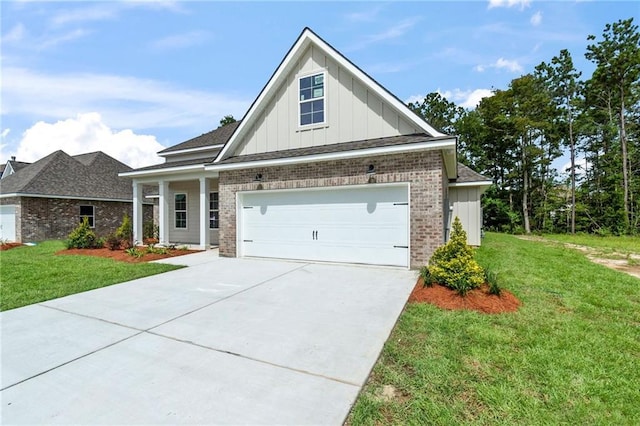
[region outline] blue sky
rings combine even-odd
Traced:
[[[492,0],[464,2],[183,2],[171,1],[69,2],[29,1],[1,2],[1,163],[14,154],[18,160],[33,161],[59,148],[71,154],[102,150],[135,167],[161,161],[154,152],[214,129],[226,113],[240,119],[306,25],[402,100],[418,100],[428,93],[437,90],[459,105],[471,108],[493,88],[504,89],[512,79],[532,71],[542,60],[547,62],[563,48],[571,50],[576,67],[588,77],[594,66],[583,58],[589,33],[600,37],[605,24],[640,15],[638,2]]]

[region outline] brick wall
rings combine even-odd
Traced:
[[[444,239],[443,212],[443,163],[440,151],[425,152],[377,156],[365,158],[256,169],[237,170],[220,172],[219,178],[220,208],[220,256],[236,257],[236,192],[257,190],[258,183],[252,181],[257,173],[261,173],[263,177],[262,186],[264,190],[339,186],[367,184],[370,177],[366,175],[367,166],[374,163],[376,170],[375,178],[377,183],[410,182],[410,235],[411,243],[410,266],[417,269],[426,263],[436,247],[442,244]]]
[[[68,235],[79,223],[80,206],[86,206],[90,205],[95,207],[95,225],[94,232],[99,236],[104,236],[115,231],[122,221],[123,216],[127,214],[132,218],[132,203],[128,202],[102,201],[94,201],[63,199],[20,197],[15,203],[3,202],[3,204],[18,204],[19,208],[16,220],[17,228],[16,237],[18,241],[26,242],[33,241],[40,241],[52,239],[65,239]],[[153,207],[149,205],[143,205],[143,221],[153,221]]]

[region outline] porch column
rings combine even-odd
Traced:
[[[159,186],[159,243],[164,244],[168,244],[169,242],[169,183],[165,181],[160,181]]]
[[[210,246],[209,214],[209,197],[210,187],[209,180],[205,177],[199,177],[200,189],[200,240],[200,249],[207,250]]]
[[[143,239],[143,207],[142,203],[143,195],[142,184],[141,184],[134,180],[133,184],[133,238],[134,244],[138,243],[142,243]]]

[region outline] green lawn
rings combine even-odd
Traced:
[[[384,349],[348,419],[349,424],[528,424],[601,424],[640,425],[640,280],[590,262],[581,252],[539,242],[520,240],[512,236],[489,233],[478,251],[478,261],[499,273],[504,286],[521,299],[523,305],[517,313],[496,315],[447,311],[425,304],[408,304]],[[381,398],[381,390],[386,384],[396,388],[396,397],[390,400]]]
[[[580,245],[587,246],[606,252],[617,252],[623,254],[631,253],[640,254],[640,237],[636,236],[611,236],[603,237],[595,235],[583,234],[569,235],[571,234],[547,234],[543,237],[549,240]]]
[[[102,258],[88,256],[54,255],[58,251],[65,248],[62,241],[47,241],[32,247],[24,246],[0,252],[0,310],[6,310],[118,283],[179,268],[171,265],[148,263],[131,264]]]

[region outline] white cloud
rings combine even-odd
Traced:
[[[5,128],[2,132],[1,134],[0,132],[0,137],[3,139],[10,133],[11,129],[9,128]]]
[[[488,68],[505,69],[511,72],[523,72],[523,67],[519,64],[517,60],[510,60],[502,58],[497,59],[494,63],[486,65],[480,64],[475,66],[474,70],[478,72],[484,72]]]
[[[510,8],[515,6],[519,6],[521,11],[522,10],[530,5],[530,0],[489,0],[488,8],[491,9],[491,8],[504,7]]]
[[[482,98],[493,96],[493,91],[486,89],[462,90],[456,87],[456,89],[443,91],[440,88],[435,91],[452,103],[453,102],[457,105],[467,109],[473,109],[478,105]],[[422,102],[426,95],[413,95],[406,99],[404,103]]]
[[[439,88],[438,91],[441,95],[457,105],[468,109],[477,107],[482,98],[493,96],[493,91],[487,89],[462,90],[457,88],[452,91],[441,91]]]
[[[539,11],[538,11],[530,18],[530,22],[533,26],[537,26],[541,24],[542,20],[542,13]]]
[[[44,49],[56,46],[57,45],[78,39],[83,37],[90,33],[83,29],[76,29],[61,35],[56,36],[47,38],[37,46],[40,49]]]
[[[156,140],[155,136],[135,134],[131,129],[119,131],[113,130],[106,125],[98,113],[83,113],[76,117],[53,123],[48,123],[40,121],[24,132],[14,155],[21,161],[33,162],[57,150],[62,150],[70,155],[74,155],[97,151],[101,151],[134,168],[141,167],[162,162],[155,153],[165,148]]]
[[[26,29],[22,23],[18,23],[11,28],[7,33],[2,36],[1,40],[2,44],[8,43],[19,42],[25,37],[26,33]]]
[[[63,10],[53,15],[49,21],[55,26],[60,26],[95,21],[102,21],[116,18],[124,11],[134,8],[145,8],[155,10],[168,10],[172,12],[184,13],[185,10],[180,2],[172,1],[167,1],[144,0],[140,1],[119,1],[94,3],[89,6],[85,6],[82,2],[76,2],[80,7],[71,8]]]
[[[53,15],[50,20],[53,25],[58,26],[85,22],[106,20],[115,18],[120,10],[121,6],[116,3],[99,3],[86,7],[82,7],[71,9],[63,10]]]
[[[575,159],[576,171],[576,176],[579,177],[586,173],[587,167],[592,166],[587,162],[586,158],[579,158],[579,157]],[[562,175],[570,176],[571,162],[569,161],[564,164],[558,172]]]
[[[183,48],[195,45],[200,44],[208,39],[210,35],[207,31],[192,31],[185,33],[171,35],[155,41],[151,46],[155,49],[162,50]]]
[[[165,82],[105,74],[49,74],[36,72],[25,68],[5,67],[3,72],[1,113],[21,115],[33,121],[43,119],[65,119],[85,111],[99,111],[106,121],[116,128],[126,128],[139,129],[151,128],[206,127],[208,123],[214,124],[214,117],[223,117],[226,113],[242,117],[251,99],[240,99],[230,95],[192,90],[173,86]]]
[[[375,21],[383,7],[383,5],[379,5],[375,7],[371,7],[369,3],[367,9],[360,12],[355,12],[349,13],[344,16],[347,21],[354,22],[371,22]]]
[[[420,19],[419,17],[412,17],[399,22],[395,25],[375,34],[368,35],[361,41],[354,44],[347,50],[351,51],[361,49],[373,44],[399,38],[404,35],[415,26]]]
[[[499,58],[493,66],[498,69],[502,69],[504,68],[512,72],[521,72],[523,71],[523,67],[515,60],[508,60],[503,58]]]

